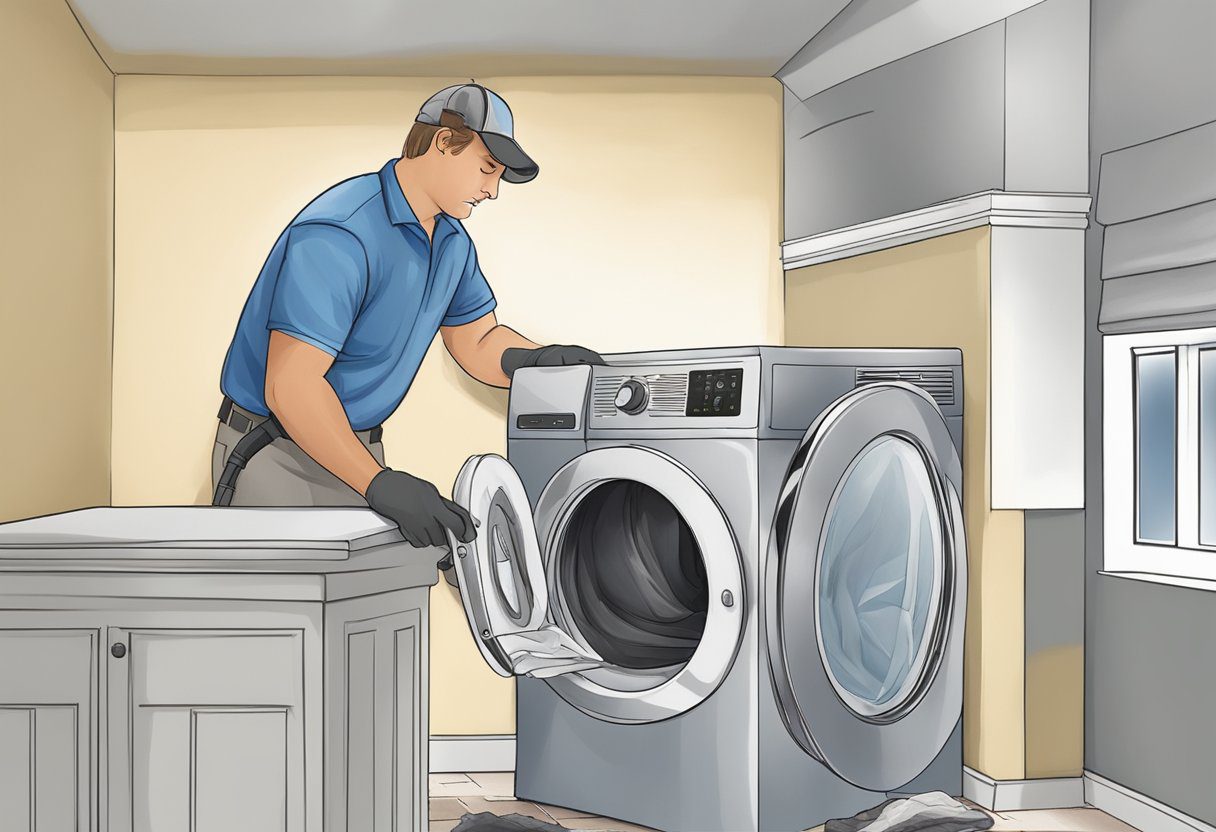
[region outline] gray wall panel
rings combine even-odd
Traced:
[[[1100,285],[1101,226],[1092,225],[1087,233],[1086,266],[1087,353],[1086,358],[1087,490],[1086,545],[1086,768],[1209,823],[1216,823],[1216,795],[1210,773],[1216,770],[1216,725],[1209,708],[1216,682],[1216,593],[1097,575],[1102,566],[1102,483],[1101,338],[1096,326]],[[1216,5],[1207,0],[1095,0],[1092,5],[1091,126],[1090,184],[1095,188],[1100,154],[1163,136],[1216,118],[1216,51],[1212,47],[1212,32],[1216,30]]]
[[[803,101],[785,89],[785,239],[790,240],[914,209],[969,193],[1003,187],[1005,21],[1001,21],[940,45],[880,67]]]

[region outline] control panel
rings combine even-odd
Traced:
[[[689,372],[689,381],[685,412],[685,416],[736,416],[740,414],[741,397],[744,372],[742,368],[695,370]]]
[[[760,356],[746,355],[694,359],[651,361],[646,363],[593,366],[588,414],[588,430],[718,430],[751,428],[758,424]]]

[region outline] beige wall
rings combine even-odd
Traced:
[[[964,685],[964,762],[996,779],[1021,779],[1025,774],[1023,611],[1024,585],[1024,531],[1022,511],[990,511],[989,384],[989,280],[990,234],[985,227],[831,263],[790,271],[786,278],[786,328],[788,344],[842,347],[960,347],[964,354],[965,419],[964,430],[964,503],[969,572]]]
[[[779,82],[768,78],[573,77],[569,78],[478,78],[511,102],[520,140],[541,165],[541,176],[525,186],[508,185],[466,223],[499,303],[498,318],[539,342],[580,343],[604,352],[682,346],[781,343],[780,203],[781,99]],[[116,115],[116,306],[114,376],[114,505],[206,502],[220,367],[242,304],[276,235],[309,199],[337,181],[371,170],[398,154],[412,117],[428,95],[457,78],[236,78],[118,76]],[[505,391],[482,386],[465,376],[436,342],[404,403],[386,425],[388,463],[430,479],[446,493],[466,456],[479,452],[505,452]],[[514,723],[513,684],[494,675],[475,652],[455,591],[442,582],[432,594],[432,734],[510,733]]]
[[[1084,769],[1084,644],[1052,646],[1028,653],[1026,660],[1026,778],[1081,777]]]
[[[95,52],[65,3],[45,0],[4,0],[0,5],[0,179],[4,180],[0,209],[0,247],[5,261],[0,274],[0,344],[6,357],[0,417],[0,522],[109,502],[111,293],[113,222],[113,75]]]

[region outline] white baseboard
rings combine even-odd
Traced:
[[[515,771],[515,735],[439,735],[429,737],[429,768],[431,773]]]
[[[1038,809],[1078,807],[1085,805],[1085,789],[1082,777],[1025,779],[1021,780],[995,780],[972,768],[964,766],[963,783],[964,797],[993,812]]]
[[[1088,804],[1144,832],[1216,832],[1216,827],[1180,812],[1167,805],[1141,794],[1086,769],[1084,773],[1085,800]]]

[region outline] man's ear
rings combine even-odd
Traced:
[[[432,146],[441,153],[445,153],[449,147],[454,132],[449,128],[442,128],[435,133]]]

